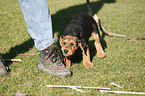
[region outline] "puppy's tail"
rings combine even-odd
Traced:
[[[88,0],[86,0],[88,9],[88,14],[91,16],[93,16],[92,7],[91,9],[90,1]]]

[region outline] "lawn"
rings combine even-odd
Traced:
[[[81,93],[75,90],[68,88],[49,88],[45,86],[49,84],[52,85],[70,85],[85,86],[108,87],[112,89],[110,90],[115,90],[137,92],[145,92],[145,40],[129,40],[126,38],[105,36],[102,41],[105,49],[106,57],[102,59],[98,58],[93,43],[92,39],[90,39],[90,50],[92,62],[95,68],[89,69],[84,68],[82,60],[80,57],[74,58],[75,59],[70,69],[73,74],[71,78],[60,78],[54,77],[44,72],[39,71],[37,67],[38,58],[39,54],[31,55],[21,55],[24,54],[32,54],[36,49],[32,40],[28,32],[18,0],[0,0],[0,43],[0,52],[4,59],[21,59],[23,62],[6,62],[7,65],[9,65],[9,71],[7,75],[0,78],[0,96],[11,96],[19,90],[22,93],[31,93],[32,96],[95,96],[129,96],[124,94],[104,93],[100,93],[100,91],[95,89],[81,89],[88,92],[86,93]],[[129,35],[134,36],[145,35],[145,0],[90,0],[93,9],[93,13],[98,15],[102,21],[106,29],[114,33]],[[54,34],[56,39],[56,43],[58,42],[59,38],[66,26],[72,18],[74,16],[79,13],[83,12],[87,13],[86,0],[48,0],[48,4],[52,18],[53,22],[53,26]],[[119,88],[111,85],[111,82],[113,82],[123,87],[124,88]]]

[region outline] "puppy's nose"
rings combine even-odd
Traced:
[[[64,53],[66,53],[67,55],[68,51],[67,48],[66,50],[65,48]]]

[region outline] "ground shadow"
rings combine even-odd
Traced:
[[[66,27],[75,15],[79,14],[80,13],[88,13],[88,10],[86,2],[85,4],[78,5],[70,7],[69,8],[58,11],[56,14],[52,15],[53,26],[54,32],[55,34],[55,32],[59,32],[58,35],[59,38],[63,33],[63,31],[64,31]],[[105,3],[114,3],[117,1],[113,0],[97,0],[99,1],[91,2],[90,1],[91,8],[92,6],[93,14],[97,14],[101,9]],[[80,63],[82,60],[82,55],[77,51],[75,55],[76,56],[71,57],[73,58],[72,62],[75,63]],[[94,41],[91,41],[90,44],[91,46],[90,51],[91,61],[94,56],[95,56],[96,52],[95,47],[91,45],[94,45]],[[107,45],[104,39],[102,37],[101,42],[102,46],[104,50],[106,50],[104,49],[108,46]],[[57,41],[58,46],[59,45],[59,41]]]
[[[58,37],[60,37],[60,35],[61,35],[68,24],[74,16],[80,13],[88,13],[88,10],[86,2],[85,4],[78,5],[69,7],[69,8],[58,11],[56,14],[52,15],[53,26],[54,32],[55,34],[55,32],[59,32]],[[100,9],[102,8],[105,3],[115,3],[115,0],[97,0],[99,1],[91,2],[90,3],[90,4],[92,8],[93,12],[93,14],[97,14]]]
[[[9,51],[10,52],[8,52],[5,54],[1,54],[3,58],[7,59],[11,59],[15,58],[18,54],[20,54],[24,53],[28,51],[32,48],[33,48],[34,44],[33,40],[31,39],[29,39],[25,41],[21,44],[19,45],[14,46],[16,47],[11,47]],[[8,66],[12,64],[12,62],[8,61],[10,62],[6,62],[6,66]],[[10,71],[10,70],[9,69],[9,71]]]
[[[63,9],[57,12],[56,14],[52,15],[52,19],[53,25],[54,33],[57,32],[59,32],[58,36],[59,38],[62,34],[66,26],[74,16],[80,13],[87,13],[87,5],[85,4],[80,4],[82,5],[77,5],[69,7],[70,8]],[[5,54],[2,54],[2,57],[5,58],[11,58],[11,59],[16,57],[18,54],[27,52],[28,51],[34,46],[33,40],[31,39],[29,39],[27,40],[21,44],[11,48],[10,51]],[[98,12],[102,7],[105,3],[115,3],[115,0],[97,0],[99,1],[92,2],[90,3],[92,7],[93,13],[94,14],[98,13]],[[74,58],[73,62],[74,61],[75,62],[76,61],[80,61],[81,59],[81,55],[80,58]],[[93,58],[93,57],[96,53],[91,51],[91,58]],[[9,66],[12,62],[10,62],[6,64]],[[94,48],[91,46],[92,49],[90,49],[94,51]],[[92,42],[91,45],[93,45],[92,43],[94,42]],[[58,45],[58,40],[57,43]],[[103,42],[105,42],[104,40]]]

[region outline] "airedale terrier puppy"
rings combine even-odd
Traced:
[[[94,65],[91,63],[90,58],[89,46],[88,45],[90,36],[92,35],[95,41],[94,44],[96,48],[98,56],[98,57],[102,58],[105,57],[105,54],[102,48],[100,41],[100,37],[98,27],[93,17],[87,14],[80,14],[76,16],[73,19],[66,28],[63,34],[60,38],[60,44],[62,52],[65,57],[65,59],[66,67],[70,68],[71,62],[71,57],[75,52],[78,48],[79,47],[81,48],[83,56],[83,65],[87,68],[92,68]]]

